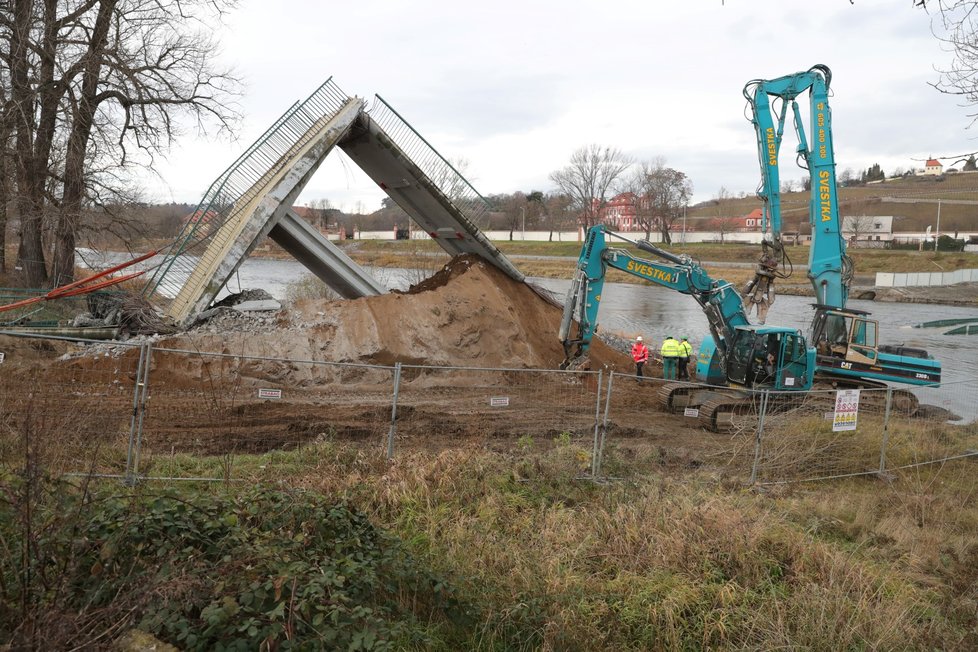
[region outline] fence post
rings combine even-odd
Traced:
[[[141,454],[141,445],[143,433],[143,427],[146,408],[147,396],[151,362],[152,346],[150,342],[142,346],[145,352],[142,368],[142,376],[137,378],[137,391],[139,392],[138,419],[136,431],[136,442],[134,452],[131,481],[135,482],[138,471]]]
[[[880,456],[879,475],[883,477],[886,467],[886,451],[888,443],[889,427],[888,429],[891,414],[892,400],[892,387],[887,387],[882,438]]]
[[[592,479],[597,478],[599,463],[598,459],[599,451],[599,440],[600,420],[601,414],[600,410],[601,406],[603,375],[603,370],[599,370],[598,377],[596,394],[595,417],[592,458],[592,470],[591,468]]]
[[[769,390],[763,390],[761,397],[760,411],[755,440],[755,448],[750,483],[752,486],[756,483],[758,468],[760,460],[762,443],[762,435],[768,400]]]
[[[387,443],[387,457],[388,461],[393,460],[394,450],[394,439],[396,431],[397,407],[401,374],[401,363],[396,361],[394,369],[394,385],[392,401],[391,423],[390,424]]]
[[[603,452],[605,444],[608,424],[608,420],[612,391],[612,387],[614,375],[614,370],[609,373],[609,381],[607,387],[604,415],[602,421],[600,441],[598,456],[595,478],[599,472],[603,461]]]
[[[133,398],[127,454],[125,470],[125,484],[129,485],[133,484],[133,477],[132,468],[135,450],[136,432],[138,420],[138,411],[140,391],[144,362],[146,351],[145,346],[140,346],[139,351],[139,355],[133,391]]]

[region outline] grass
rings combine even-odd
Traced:
[[[894,216],[894,228],[898,231],[923,231],[928,225],[936,227],[937,199],[978,201],[978,173],[964,174],[945,174],[943,180],[928,176],[889,179],[880,184],[839,188],[839,204],[843,214]],[[952,233],[956,230],[974,231],[974,205],[942,203],[941,207],[940,224],[942,233]],[[802,222],[807,224],[808,204],[811,193],[798,191],[782,194],[783,213],[786,230],[798,229]],[[759,207],[759,202],[751,193],[744,197],[730,200],[727,206],[727,213],[744,215]],[[716,205],[706,204],[689,210],[688,218],[716,218]],[[914,203],[886,201],[890,197],[920,202]],[[797,169],[798,178],[805,174],[803,170]]]
[[[523,437],[515,450],[504,454],[473,446],[444,451],[400,453],[394,464],[385,461],[381,441],[364,448],[326,437],[301,449],[235,457],[146,454],[143,470],[157,476],[228,477],[240,480],[225,489],[212,484],[176,483],[179,493],[192,504],[198,492],[241,491],[255,483],[283,485],[331,499],[341,497],[400,540],[434,575],[446,578],[457,597],[480,607],[480,618],[444,639],[443,625],[430,623],[427,649],[500,649],[623,650],[728,648],[885,649],[962,649],[978,645],[975,586],[978,581],[978,509],[972,461],[900,471],[888,482],[870,478],[772,488],[759,494],[720,477],[712,469],[669,469],[655,457],[615,457],[616,470],[632,480],[608,484],[575,481],[589,452],[562,437],[546,443]],[[902,461],[910,448],[901,441],[941,440],[956,446],[975,442],[975,429],[893,423],[893,460]],[[808,452],[801,432],[811,425],[796,419],[799,451]],[[843,445],[874,447],[863,430],[860,439]]]
[[[856,284],[872,284],[872,275],[879,272],[951,271],[957,269],[978,268],[978,254],[964,253],[863,250],[851,250],[857,273],[863,280],[857,277]],[[514,257],[514,263],[526,276],[555,279],[570,279],[574,275],[579,247],[576,243],[515,242],[511,243],[496,243],[504,253]],[[449,258],[433,241],[414,241],[410,243],[387,241],[362,241],[349,253],[358,263],[380,268],[417,268],[433,271],[434,265],[446,263]],[[740,289],[753,275],[753,269],[738,264],[755,261],[760,249],[755,245],[702,243],[671,248],[676,252],[688,254],[703,263],[709,274],[715,278],[722,278]],[[796,269],[790,279],[779,284],[781,294],[810,293],[811,287],[803,270]],[[647,281],[618,270],[610,270],[607,277],[610,282],[645,285],[652,285]],[[790,247],[789,256],[795,264],[804,265],[808,262],[809,248],[805,246]],[[631,255],[648,259],[651,255],[632,249]],[[726,265],[736,262],[738,266]]]
[[[857,273],[943,271],[978,267],[978,253],[859,249],[849,249],[855,262]],[[348,245],[352,250],[351,254],[358,262],[381,266],[410,266],[403,257],[412,255],[443,253],[435,241],[363,241]],[[538,263],[552,264],[573,271],[574,261],[550,261],[520,260],[518,256],[545,256],[577,258],[580,252],[580,243],[517,242],[495,242],[496,246],[505,254],[516,257],[516,263],[522,269],[531,269]],[[696,260],[711,262],[754,262],[759,255],[760,246],[745,244],[690,243],[663,247],[671,252],[688,254]],[[809,248],[806,244],[788,248],[788,255],[795,265],[808,265]],[[649,259],[651,255],[630,247],[624,247],[631,255]]]

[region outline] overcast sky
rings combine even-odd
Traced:
[[[722,185],[735,194],[754,191],[759,178],[753,129],[744,116],[743,86],[749,79],[778,77],[822,63],[832,68],[834,138],[838,168],[859,170],[879,162],[886,173],[923,165],[922,159],[978,149],[965,107],[928,86],[951,57],[930,31],[930,17],[903,0],[823,0],[699,0],[463,2],[368,0],[341,3],[309,0],[244,0],[219,32],[224,58],[245,82],[240,129],[234,142],[185,138],[157,168],[165,183],[150,188],[151,199],[196,203],[211,182],[294,101],[303,98],[330,76],[348,94],[369,98],[379,93],[447,158],[467,158],[470,182],[483,194],[550,189],[549,173],[565,165],[574,149],[590,143],[616,147],[639,160],[663,156],[667,165],[684,172],[693,180],[696,202],[711,198]],[[297,203],[323,198],[348,211],[377,209],[384,194],[348,159],[337,150],[330,155]],[[782,178],[800,179],[804,172],[793,165],[793,131],[782,149]]]

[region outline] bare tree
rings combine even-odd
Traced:
[[[938,68],[939,79],[931,85],[940,92],[962,98],[964,105],[973,108],[978,106],[978,50],[975,36],[978,32],[978,4],[972,0],[912,0],[913,5],[921,8],[932,16],[931,25],[933,33],[955,54],[949,65]],[[978,118],[978,112],[968,114],[973,124]]]
[[[841,186],[845,187],[853,184],[857,179],[855,174],[852,168],[848,167],[843,169],[839,176],[838,181]]]
[[[580,148],[573,153],[569,165],[551,173],[550,178],[562,193],[571,198],[575,207],[579,211],[581,224],[586,230],[598,223],[601,211],[607,203],[609,192],[617,180],[632,164],[632,160],[618,149],[592,144]]]
[[[192,118],[201,132],[210,124],[226,129],[236,116],[229,104],[238,82],[215,65],[216,42],[207,35],[235,0],[14,0],[12,13],[0,11],[0,45],[10,73],[10,100],[16,108],[11,123],[14,139],[16,212],[21,222],[20,260],[29,284],[40,285],[48,281],[43,245],[44,214],[53,207],[55,249],[51,279],[58,285],[73,278],[75,242],[90,206],[131,195],[125,173],[135,165],[151,166],[154,156],[172,144],[183,118]]]
[[[0,275],[6,272],[6,235],[8,220],[8,211],[12,196],[13,185],[12,180],[13,171],[7,163],[12,160],[12,119],[13,105],[8,96],[9,76],[6,72],[6,68],[0,68]]]
[[[862,215],[848,215],[843,217],[843,234],[849,239],[850,243],[854,245],[859,241],[860,237],[865,236],[873,231],[874,225],[877,218],[871,215],[860,214]]]
[[[725,242],[725,234],[733,230],[736,220],[736,216],[731,215],[733,195],[722,185],[712,200],[715,204],[716,208],[713,226],[719,235],[721,244]]]
[[[518,191],[505,197],[502,202],[500,207],[505,219],[504,223],[509,233],[509,241],[513,240],[514,231],[520,229],[525,222],[528,202],[527,197],[523,192]]]
[[[574,221],[570,214],[573,202],[570,197],[560,192],[549,192],[539,197],[539,210],[537,214],[537,222],[549,229],[549,242],[553,241],[554,230],[559,230]],[[531,193],[531,201],[537,201],[532,198],[534,193]]]
[[[626,175],[619,185],[619,192],[624,194],[631,199],[635,224],[645,232],[645,238],[649,240],[652,230],[658,228],[658,220],[649,197],[651,180],[655,170],[662,167],[664,159],[658,157],[650,161],[641,161],[636,168]]]
[[[464,176],[469,173],[470,161],[462,156],[446,159],[447,164],[439,164],[432,172],[432,180],[439,189],[454,203],[471,191],[470,181]]]
[[[665,166],[661,159],[649,169],[646,179],[646,191],[643,196],[648,200],[651,213],[656,221],[664,243],[671,243],[671,230],[675,221],[681,217],[693,193],[693,186],[692,182],[685,173]]]
[[[226,130],[237,116],[227,103],[238,82],[229,73],[214,66],[216,42],[202,31],[207,22],[233,6],[231,0],[99,0],[93,15],[85,14],[69,34],[88,34],[87,47],[76,55],[66,51],[67,61],[77,72],[64,80],[70,115],[62,194],[55,236],[56,247],[52,267],[54,285],[73,280],[75,240],[82,206],[90,189],[88,157],[91,153],[93,138],[97,140],[96,151],[126,163],[130,148],[137,148],[151,164],[154,155],[167,149],[179,133],[180,119],[190,117],[202,132],[207,122]]]

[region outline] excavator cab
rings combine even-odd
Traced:
[[[865,386],[878,381],[890,381],[914,385],[939,386],[941,378],[941,365],[926,350],[904,346],[880,345],[878,341],[878,322],[868,317],[868,312],[851,309],[837,309],[815,303],[815,315],[812,323],[811,338],[816,348],[819,371],[827,371],[834,377],[855,377]]]
[[[810,388],[812,382],[814,363],[814,351],[810,357],[804,336],[794,330],[774,327],[746,327],[737,329],[727,360],[727,382],[751,388],[791,391]]]
[[[878,340],[878,321],[868,318],[868,312],[849,309],[844,310],[832,309],[817,305],[812,325],[812,339],[820,355],[843,358],[849,361],[875,365],[879,356]]]

